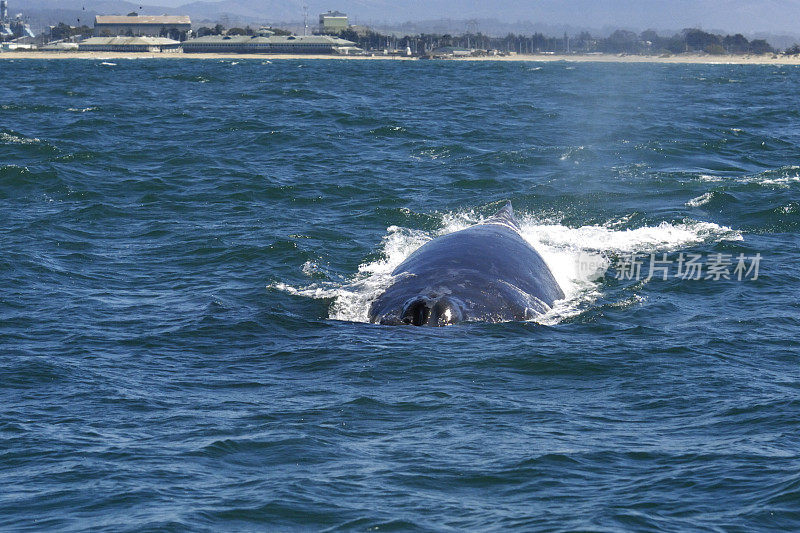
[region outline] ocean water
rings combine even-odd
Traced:
[[[786,66],[262,60],[2,60],[0,91],[0,529],[22,531],[418,530],[783,531],[800,529],[800,305],[800,68]],[[390,281],[390,271],[423,242],[487,218],[508,199],[514,204],[525,237],[542,253],[568,297],[530,323],[463,323],[449,328],[380,327],[366,323],[368,304]],[[701,257],[701,279],[683,279],[676,271],[689,257]],[[653,257],[671,269],[648,276]]]

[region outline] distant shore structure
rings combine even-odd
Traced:
[[[348,18],[346,14],[338,11],[329,11],[319,15],[319,33],[324,34],[337,34],[349,28]]]
[[[92,37],[80,42],[77,47],[79,51],[112,52],[162,52],[168,50],[172,50],[177,51],[180,46],[180,42],[176,40],[160,37],[154,37],[144,36],[138,37],[116,36],[114,37]]]
[[[36,36],[28,24],[23,18],[21,13],[12,18],[9,16],[7,0],[0,0],[0,41],[9,40],[17,40],[22,39],[21,43],[27,39],[32,39]]]
[[[96,15],[94,26],[94,35],[98,37],[107,36],[158,37],[176,33],[187,32],[191,30],[191,21],[189,16],[183,15],[174,16],[162,15],[139,15],[136,11],[124,16],[114,15]]]
[[[183,53],[253,53],[272,54],[277,53],[300,54],[354,55],[364,53],[354,42],[329,36],[279,36],[271,35],[267,32],[263,32],[258,35],[250,36],[243,35],[239,36],[218,35],[206,36],[188,40],[182,43]]]

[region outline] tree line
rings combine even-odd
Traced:
[[[243,28],[239,27],[235,27],[227,29],[219,23],[214,26],[212,27],[200,27],[194,32],[197,37],[202,37],[212,35],[228,35],[232,36],[241,35],[254,36],[258,31],[249,26]],[[282,28],[267,27],[268,30],[279,36],[284,35],[290,35],[293,33]]]
[[[459,35],[441,34],[427,34],[399,37],[383,34],[370,30],[358,32],[352,29],[343,30],[338,36],[356,43],[363,48],[372,50],[389,48],[394,49],[410,48],[414,53],[423,54],[444,47],[471,49],[496,50],[507,53],[514,52],[521,54],[549,52],[556,53],[665,54],[696,53],[723,54],[756,54],[777,53],[764,39],[749,40],[741,34],[729,35],[719,35],[690,27],[672,36],[665,37],[652,30],[637,33],[625,30],[617,30],[607,37],[595,37],[585,31],[575,36],[552,37],[539,33],[528,35],[510,33],[502,37],[487,36],[479,32]]]

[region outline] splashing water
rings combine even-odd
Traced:
[[[551,220],[543,220],[531,215],[517,215],[521,235],[540,253],[564,292],[565,298],[557,302],[549,312],[535,318],[536,322],[551,325],[579,314],[602,294],[602,278],[611,265],[611,256],[615,254],[668,252],[705,242],[743,239],[740,233],[727,227],[708,222],[690,221],[675,224],[664,222],[658,225],[622,230],[613,228],[614,222],[573,228]],[[392,271],[417,249],[431,239],[463,229],[486,220],[473,211],[442,214],[442,227],[437,231],[429,232],[390,225],[381,243],[381,258],[360,265],[355,276],[347,282],[322,282],[299,288],[276,282],[268,287],[292,294],[317,299],[333,299],[329,312],[330,319],[367,323],[370,304],[392,283]]]
[[[691,199],[684,204],[688,207],[699,207],[706,204],[712,200],[713,196],[712,192],[707,192],[699,196]]]

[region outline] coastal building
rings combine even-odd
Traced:
[[[248,36],[222,36],[216,35],[187,40],[181,44],[185,53],[256,53],[273,54],[277,53],[300,54],[329,54],[348,55],[357,54],[363,52],[353,42],[346,40],[329,36],[266,36],[262,35]]]
[[[38,49],[35,45],[31,43],[22,43],[15,39],[15,40],[3,42],[0,42],[0,51],[4,52],[7,51],[25,51]]]
[[[109,15],[99,15],[95,17],[94,30],[95,36],[147,36],[156,37],[170,35],[174,36],[191,30],[191,21],[189,16],[172,16],[162,15],[158,16],[140,15],[133,12],[125,16]]]
[[[39,51],[52,52],[60,52],[79,51],[79,44],[75,42],[67,42],[61,41],[59,42],[51,42],[44,45],[39,46],[38,49]]]
[[[337,34],[349,28],[348,18],[347,15],[338,11],[330,11],[319,15],[319,33],[324,34]]]
[[[138,37],[116,36],[114,37],[92,37],[78,43],[78,51],[85,51],[114,52],[161,52],[167,50],[178,50],[180,45],[180,41],[161,37]]]
[[[450,46],[440,47],[436,48],[430,52],[430,55],[435,58],[441,58],[439,59],[449,58],[468,57],[476,55],[476,51],[472,49],[458,48]]]

